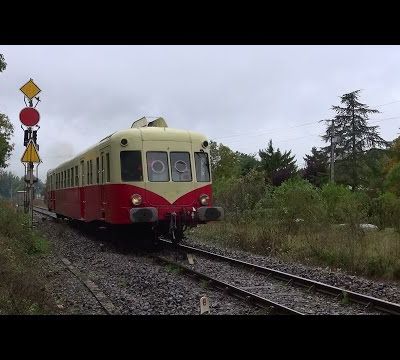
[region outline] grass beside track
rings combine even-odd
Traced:
[[[41,261],[48,251],[48,243],[36,231],[29,228],[28,218],[22,211],[18,211],[14,206],[3,200],[0,200],[0,315],[11,314],[44,314],[48,313],[51,307],[44,285],[44,280],[39,270]]]
[[[192,230],[190,235],[200,241],[248,251],[264,255],[274,255],[286,260],[294,260],[309,264],[339,268],[345,271],[373,278],[400,280],[400,234],[391,229],[376,231],[361,230],[348,227],[344,228],[330,227],[323,229],[310,229],[304,226],[296,231],[289,234],[287,230],[281,227],[269,224],[251,223],[234,223],[227,221],[222,221],[200,226]]]

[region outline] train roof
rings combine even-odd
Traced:
[[[135,138],[139,141],[161,141],[194,142],[200,142],[205,140],[206,136],[198,132],[187,130],[164,127],[142,127],[138,128],[130,128],[117,131],[107,136],[92,146],[77,154],[73,157],[57,166],[56,168],[48,170],[47,174],[57,168],[65,165],[77,158],[81,157],[88,152],[97,148],[103,143],[106,144],[109,142],[117,141],[119,143],[121,138],[125,137],[129,137],[130,139]]]

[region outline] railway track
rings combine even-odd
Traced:
[[[114,305],[108,298],[92,280],[88,278],[77,269],[69,260],[64,257],[60,258],[58,255],[57,257],[59,260],[68,270],[70,272],[88,289],[93,296],[98,302],[102,308],[105,314],[110,315],[118,314],[118,313]],[[40,207],[34,206],[33,210],[38,213],[55,219],[58,217],[55,214],[45,209]]]
[[[33,206],[33,211],[43,215],[54,218],[57,218],[56,214],[53,214],[55,213],[49,211],[44,208],[36,206]]]
[[[318,292],[326,295],[330,295],[338,299],[342,298],[350,302],[364,306],[369,309],[374,309],[384,313],[395,315],[400,315],[400,304],[393,303],[391,302],[355,292],[316,281],[285,272],[247,262],[237,259],[218,254],[202,249],[180,244],[176,245],[165,239],[160,239],[161,243],[173,248],[187,253],[198,254],[209,258],[226,262],[233,265],[249,269],[256,273],[262,274],[275,279],[284,281],[291,286],[299,286],[308,290]]]
[[[332,296],[338,300],[341,299],[363,306],[368,309],[375,310],[385,313],[391,314],[400,315],[400,305],[373,297],[323,283],[288,273],[218,254],[198,248],[180,244],[176,245],[165,239],[160,239],[160,243],[174,249],[185,253],[196,254],[212,259],[222,261],[232,265],[248,269],[255,273],[264,275],[268,278],[285,281],[287,285],[301,287],[307,290],[311,293],[316,292],[326,295]],[[219,289],[232,296],[249,302],[256,306],[273,312],[279,314],[287,314],[304,315],[306,314],[272,300],[248,291],[242,287],[239,287],[206,274],[195,270],[176,261],[166,258],[163,256],[153,255],[156,261],[172,265],[177,267],[184,273],[199,281],[205,281],[208,285]],[[34,211],[46,216],[56,218],[56,215],[40,207],[34,207]]]
[[[250,303],[260,308],[276,314],[304,315],[304,314],[281,304],[239,288],[235,286],[189,268],[181,264],[169,260],[161,256],[154,255],[153,257],[157,262],[177,266],[186,274],[197,280],[202,280],[207,282],[208,286],[212,286],[223,291],[224,293]],[[34,211],[40,214],[56,219],[57,217],[55,214],[43,208],[35,206]],[[109,306],[104,307],[102,303],[103,308],[108,311]],[[94,292],[90,289],[89,289],[95,296],[97,298]],[[88,285],[83,281],[86,287]],[[76,275],[74,271],[74,275]]]
[[[157,261],[179,267],[182,271],[197,280],[202,280],[207,282],[207,285],[222,290],[227,294],[248,302],[262,309],[265,309],[275,314],[304,315],[303,313],[271,300],[240,288],[226,282],[217,279],[206,274],[192,269],[177,262],[165,258],[161,256],[153,256]]]

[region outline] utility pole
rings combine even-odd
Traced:
[[[331,137],[330,135],[331,143],[331,147],[330,166],[330,182],[333,183],[334,183],[334,160],[335,155],[334,148],[335,144],[334,129],[334,121],[332,118],[331,123]]]

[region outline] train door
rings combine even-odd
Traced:
[[[85,200],[85,187],[84,189],[85,181],[84,165],[85,165],[83,158],[80,161],[79,173],[80,172],[79,192],[80,200],[80,216],[83,221],[85,218],[86,201]]]
[[[106,215],[107,201],[107,190],[105,184],[110,181],[110,145],[100,150],[100,157],[99,161],[100,163],[100,172],[99,176],[100,184],[100,191],[101,211],[101,219],[105,219]]]

